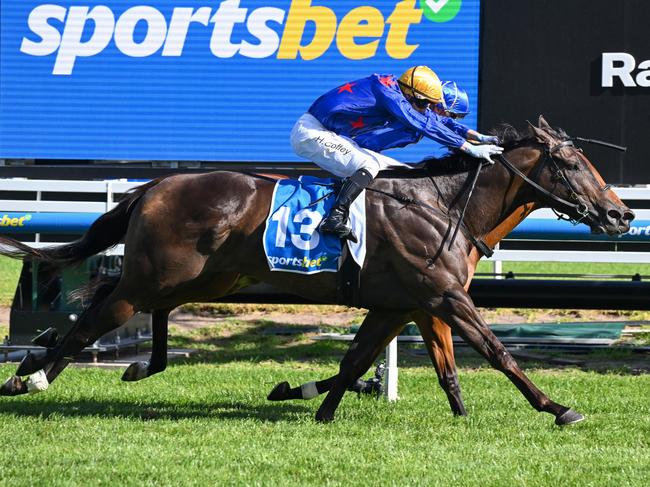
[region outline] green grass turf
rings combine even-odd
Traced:
[[[22,262],[18,260],[12,259],[6,257],[0,256],[0,306],[10,306],[13,298],[16,287],[22,266]]]
[[[532,370],[531,378],[554,398],[584,413],[588,420],[568,428],[555,427],[552,416],[535,412],[503,375],[484,369],[462,369],[460,376],[470,417],[454,419],[430,367],[405,367],[400,369],[400,400],[393,404],[347,393],[332,424],[317,424],[312,420],[320,401],[269,403],[264,398],[275,383],[286,379],[294,384],[335,373],[335,363],[276,362],[268,360],[261,362],[232,361],[219,364],[178,365],[140,383],[121,383],[119,371],[68,369],[45,394],[0,399],[0,423],[5,445],[0,451],[0,485],[455,485],[460,486],[645,485],[650,475],[650,376],[587,373],[575,370]],[[2,366],[0,374],[10,375],[14,367]]]
[[[503,262],[502,268],[502,272],[505,273],[512,271],[515,275],[528,273],[533,274],[571,274],[594,275],[619,275],[632,276],[638,273],[643,276],[650,276],[650,264],[601,263],[575,263],[553,262]],[[482,260],[479,264],[477,272],[482,273],[489,273],[493,272],[493,262],[489,260]]]

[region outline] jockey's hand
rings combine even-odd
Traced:
[[[495,145],[473,145],[467,142],[466,142],[459,148],[473,157],[483,159],[489,162],[490,164],[494,164],[494,162],[491,158],[492,155],[497,155],[503,153],[503,148]]]
[[[479,133],[478,132],[476,136],[475,136],[477,141],[481,144],[492,144],[496,145],[500,142],[498,136],[486,135]]]

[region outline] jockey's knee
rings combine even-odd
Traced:
[[[380,170],[379,164],[376,161],[370,160],[366,162],[365,162],[358,167],[357,169],[362,169],[369,173],[372,177],[374,180],[378,174]]]

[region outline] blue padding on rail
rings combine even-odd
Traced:
[[[592,235],[589,228],[585,225],[573,225],[567,221],[536,218],[529,218],[524,221],[507,236],[511,239],[532,240],[581,240],[604,241],[641,241],[650,242],[650,220],[633,220],[629,233],[619,237],[611,237],[601,234]],[[35,233],[74,234],[84,233],[93,222],[99,217],[102,213],[76,213],[54,212],[42,213],[20,212],[0,212],[0,233],[9,234]]]
[[[74,213],[56,212],[42,213],[20,212],[0,212],[0,233],[9,234],[38,233],[69,234],[77,234],[84,233],[96,219],[100,217],[102,213]]]
[[[634,220],[628,233],[618,237],[609,237],[605,234],[592,234],[588,226],[583,224],[573,225],[567,221],[535,218],[529,218],[525,220],[510,233],[507,238],[512,239],[535,240],[581,240],[604,241],[641,241],[650,242],[650,220]]]

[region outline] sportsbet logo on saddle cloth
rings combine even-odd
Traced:
[[[338,270],[342,246],[340,240],[335,236],[321,234],[318,230],[321,221],[334,204],[337,186],[334,179],[322,179],[309,176],[303,176],[297,180],[286,179],[277,181],[275,188],[263,238],[263,244],[270,270],[310,274],[320,272],[334,272]],[[350,253],[360,267],[365,256],[365,197],[363,193],[352,205],[350,213],[350,222],[359,240],[356,245],[348,241]]]

